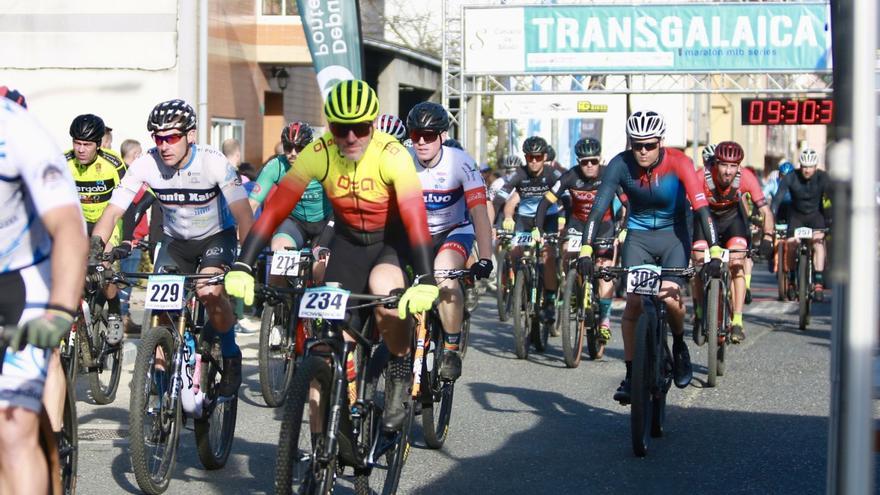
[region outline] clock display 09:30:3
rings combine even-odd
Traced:
[[[834,111],[834,104],[832,98],[816,98],[804,99],[782,98],[763,98],[751,99],[743,98],[742,103],[742,125],[825,125],[833,123]]]

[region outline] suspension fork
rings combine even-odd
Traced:
[[[328,462],[337,456],[339,448],[339,428],[341,416],[345,405],[345,398],[342,394],[348,394],[347,377],[345,365],[348,354],[354,349],[355,343],[349,342],[344,342],[340,351],[338,343],[332,354],[332,372],[333,381],[329,398],[328,425],[325,432],[327,439],[326,449],[320,456],[321,462]]]

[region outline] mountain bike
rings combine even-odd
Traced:
[[[497,258],[499,260],[496,266],[496,295],[499,320],[503,322],[507,321],[512,310],[513,302],[512,293],[513,295],[515,277],[513,260],[510,254],[510,250],[513,237],[513,233],[506,231],[498,231],[496,236],[498,244],[500,245]]]
[[[114,282],[126,284],[130,279],[147,279],[145,309],[151,311],[149,328],[145,330],[139,346],[133,372],[130,408],[131,463],[139,487],[146,493],[159,494],[168,488],[176,461],[180,432],[187,418],[193,419],[198,457],[205,468],[211,470],[223,468],[228,458],[234,437],[238,399],[237,394],[230,397],[220,396],[219,389],[225,371],[218,338],[204,330],[206,319],[205,310],[197,297],[196,286],[222,284],[225,274],[179,274],[175,267],[164,267],[163,273],[122,273],[113,275]]]
[[[814,296],[813,275],[813,234],[819,232],[825,232],[829,229],[812,229],[808,227],[801,227],[794,230],[794,236],[798,241],[796,268],[797,280],[797,297],[799,304],[799,316],[798,325],[800,330],[805,330],[810,321],[810,314],[812,301]]]
[[[280,297],[276,294],[266,294],[261,320],[258,360],[261,391],[267,406],[277,407],[282,404],[294,373],[296,358],[301,354],[304,341],[302,323],[297,316],[301,293],[285,294]],[[312,265],[314,257],[310,248],[300,250],[280,250],[275,252],[271,259],[270,274],[286,277],[288,287],[302,288],[312,284]]]
[[[787,224],[775,224],[774,243],[775,263],[778,293],[778,301],[784,301],[787,297],[787,288],[788,280],[786,268],[786,240]]]
[[[552,323],[541,321],[540,312],[544,302],[543,279],[543,263],[540,256],[541,244],[535,245],[529,232],[517,232],[512,244],[523,248],[522,254],[516,262],[513,298],[514,334],[515,354],[520,360],[528,357],[530,342],[538,352],[544,352],[546,348]],[[543,242],[554,246],[558,241],[558,233],[543,235]]]
[[[409,452],[409,436],[414,414],[412,405],[407,406],[407,415],[399,432],[383,432],[382,421],[385,404],[386,365],[390,355],[386,345],[380,343],[373,316],[367,319],[362,331],[351,328],[344,320],[346,311],[384,306],[395,307],[401,294],[382,296],[351,293],[335,284],[305,289],[281,289],[264,286],[261,290],[273,292],[301,292],[303,297],[298,317],[314,319],[314,335],[306,340],[304,357],[297,368],[284,403],[275,474],[275,492],[281,494],[332,494],[338,475],[342,475],[347,467],[353,468],[355,492],[359,495],[371,494],[371,485],[384,494],[396,493],[402,469]],[[366,301],[358,305],[347,305],[353,301]],[[343,334],[349,335],[354,341],[344,339]]]
[[[663,424],[665,420],[666,397],[673,380],[673,359],[668,343],[668,324],[666,318],[666,305],[659,297],[662,275],[690,278],[694,275],[694,268],[662,268],[656,265],[646,264],[627,268],[597,268],[598,276],[608,280],[626,274],[626,292],[641,296],[643,311],[637,323],[635,335],[635,353],[632,363],[631,386],[631,437],[634,454],[643,458],[647,453],[650,437],[663,437]]]

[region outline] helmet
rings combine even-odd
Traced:
[[[512,170],[524,166],[523,160],[519,156],[511,154],[504,158],[502,167],[506,170]]]
[[[351,124],[372,121],[378,117],[379,102],[375,92],[364,80],[344,80],[333,86],[328,94],[324,107],[324,113],[329,123]]]
[[[712,161],[716,156],[716,150],[717,144],[710,144],[703,148],[702,153],[702,158],[704,165]]]
[[[147,124],[147,128],[150,133],[153,133],[170,130],[178,130],[182,132],[186,132],[192,129],[196,128],[196,114],[193,108],[183,100],[179,99],[174,99],[157,104],[150,113]]]
[[[301,121],[295,121],[288,124],[281,132],[281,142],[286,153],[295,148],[302,149],[313,140],[313,130],[309,124]]]
[[[522,149],[523,153],[528,154],[535,154],[548,153],[549,144],[541,137],[539,136],[533,136],[528,138],[523,142]]]
[[[408,138],[404,140],[403,139],[402,143],[404,147],[408,148],[412,148],[413,146],[413,144],[412,139]]]
[[[69,131],[71,137],[76,140],[96,142],[99,146],[106,131],[104,121],[99,117],[92,114],[84,114],[76,117],[71,123]]]
[[[779,173],[784,176],[793,171],[794,171],[794,166],[791,162],[785,161],[779,167]]]
[[[450,138],[443,142],[443,146],[445,146],[459,149],[460,150],[464,150],[464,149],[460,142],[454,139]]]
[[[578,159],[593,157],[599,157],[601,154],[601,143],[596,139],[588,137],[587,138],[583,138],[577,141],[574,148],[575,153]]]
[[[410,131],[417,130],[426,130],[438,133],[448,130],[450,123],[448,114],[445,108],[440,104],[433,102],[423,102],[414,106],[410,111],[407,117],[406,122],[407,127]]]
[[[802,150],[799,158],[799,162],[801,167],[813,167],[818,165],[819,158],[817,152],[809,148]]]
[[[554,161],[556,157],[556,153],[554,148],[550,145],[548,143],[547,150],[547,161]]]
[[[738,143],[731,141],[724,141],[716,145],[714,156],[715,160],[724,162],[740,164],[744,157],[744,150]]]
[[[407,130],[402,120],[397,116],[390,114],[381,114],[375,122],[375,128],[380,131],[385,132],[393,136],[399,140],[401,140],[405,138],[407,134]]]
[[[5,86],[0,86],[0,97],[4,97],[16,103],[24,108],[27,108],[25,97],[16,90],[12,90]]]
[[[666,126],[664,119],[660,114],[653,111],[636,111],[627,119],[626,128],[628,137],[632,139],[662,138],[665,134]]]

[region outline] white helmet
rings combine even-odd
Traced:
[[[818,165],[819,158],[817,152],[809,148],[802,150],[799,158],[799,162],[801,167],[814,167]]]
[[[664,119],[660,114],[653,111],[635,111],[627,120],[626,126],[627,134],[630,139],[636,139],[661,138],[665,135],[666,125]]]
[[[393,136],[399,140],[403,140],[406,136],[407,132],[404,122],[397,116],[390,114],[382,114],[375,120],[375,128],[380,131],[385,132]]]
[[[709,163],[714,159],[715,155],[716,144],[710,144],[703,148],[702,153],[702,158],[704,165]]]

